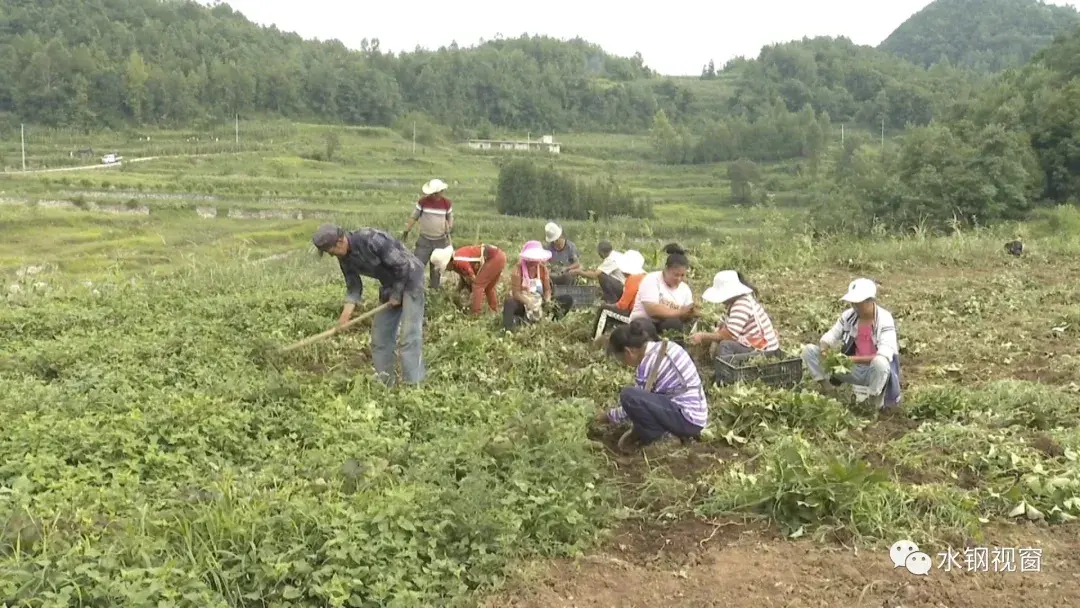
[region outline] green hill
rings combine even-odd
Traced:
[[[233,116],[272,115],[327,122],[388,125],[409,112],[424,112],[441,124],[461,128],[502,127],[536,132],[547,129],[640,130],[647,128],[658,108],[680,121],[694,105],[690,91],[654,74],[639,57],[616,57],[583,40],[565,41],[537,36],[492,41],[470,48],[452,47],[397,55],[380,51],[377,39],[355,52],[336,41],[318,42],[255,24],[223,3],[209,7],[187,0],[0,0],[0,121],[88,127],[137,123],[187,124],[196,121],[228,119]]]
[[[729,105],[733,112],[755,118],[769,113],[773,104],[782,103],[788,111],[798,111],[808,105],[818,112],[826,112],[834,122],[851,122],[877,126],[883,118],[887,127],[900,129],[909,124],[926,124],[954,101],[966,97],[972,89],[973,76],[962,71],[943,66],[929,70],[868,46],[857,45],[847,38],[818,37],[766,46],[755,60],[731,61],[722,74],[733,72],[738,74]]]
[[[982,71],[995,72],[1023,65],[1038,51],[1050,44],[1057,35],[1066,33],[1080,25],[1080,14],[1073,7],[1049,5],[1037,0],[936,0],[907,20],[879,45],[880,50],[924,66],[947,61],[951,64]]]

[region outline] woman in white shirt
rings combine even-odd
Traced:
[[[700,313],[694,301],[692,292],[689,286],[684,280],[690,265],[684,250],[675,244],[668,244],[664,250],[668,255],[664,270],[647,274],[641,282],[630,317],[631,320],[648,318],[652,321],[658,334],[672,333],[684,335],[688,326]],[[680,338],[675,338],[676,342],[681,344]]]

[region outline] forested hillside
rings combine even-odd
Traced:
[[[671,122],[706,134],[723,117],[752,123],[776,113],[776,102],[794,114],[808,105],[836,121],[877,124],[883,116],[888,127],[927,123],[944,101],[964,97],[968,84],[962,72],[942,67],[928,71],[847,39],[818,38],[765,47],[756,61],[732,61],[715,81],[687,83],[653,74],[641,57],[618,58],[587,42],[535,37],[490,41],[476,47],[394,54],[381,52],[376,39],[354,52],[337,42],[306,41],[296,35],[258,26],[224,4],[209,7],[186,0],[0,0],[0,121],[88,127],[137,123],[178,124],[270,115],[325,122],[384,125],[417,111],[452,129],[482,133],[493,126],[522,130],[592,130],[638,132],[648,129],[660,109]],[[722,104],[734,82],[735,95],[727,106]],[[725,154],[695,155],[714,160]]]
[[[883,118],[888,128],[903,128],[908,124],[922,125],[927,123],[955,100],[965,98],[972,89],[972,79],[964,72],[943,66],[927,70],[867,46],[857,45],[847,38],[818,37],[764,47],[756,60],[733,62],[724,70],[739,70],[738,85],[730,103],[732,111],[744,114],[752,119],[770,112],[773,101],[780,100],[790,112],[798,111],[808,104],[818,111],[827,113],[834,122],[853,122],[876,126]]]
[[[271,114],[333,122],[387,124],[409,110],[420,110],[447,126],[500,126],[527,129],[645,129],[660,108],[676,119],[690,107],[692,94],[670,81],[656,78],[639,57],[617,58],[582,40],[567,42],[541,37],[494,41],[469,49],[452,48],[396,55],[381,52],[375,40],[360,51],[351,51],[339,43],[306,41],[296,35],[258,26],[223,4],[211,8],[184,0],[1,0],[0,5],[0,113],[33,123],[88,126],[129,122],[178,124],[240,115]]]
[[[942,62],[977,70],[993,72],[1021,66],[1040,50],[1050,44],[1057,35],[1067,33],[1080,25],[1080,14],[1072,7],[1045,4],[1039,0],[936,0],[901,24],[878,48],[899,57],[927,67]]]
[[[850,138],[836,158],[817,215],[834,229],[865,230],[879,220],[901,228],[983,224],[1026,218],[1032,211],[1058,204],[1080,204],[1080,103],[1080,28],[1037,54],[1024,68],[1004,73],[976,97],[956,106],[953,113],[940,122],[908,131],[897,147],[881,154],[877,145],[861,145],[858,139]]]

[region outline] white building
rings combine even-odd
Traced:
[[[545,151],[552,154],[560,154],[560,144],[553,141],[553,136],[549,135],[545,135],[538,140],[490,140],[478,139],[470,140],[466,143],[470,148],[478,150],[536,151]]]

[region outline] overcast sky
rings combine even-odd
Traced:
[[[629,56],[640,51],[649,67],[667,75],[699,74],[702,66],[713,58],[718,68],[730,58],[741,55],[754,58],[763,45],[820,35],[845,36],[860,44],[877,45],[903,21],[929,3],[925,0],[868,1],[864,0],[762,0],[721,5],[697,1],[673,0],[640,3],[646,10],[630,11],[625,8],[636,3],[610,0],[548,0],[518,5],[511,2],[490,0],[388,0],[233,0],[226,2],[254,22],[297,33],[306,38],[337,39],[352,48],[359,48],[362,39],[378,38],[383,51],[411,51],[419,45],[432,50],[455,41],[465,47],[496,36],[516,37],[524,33],[566,38],[580,36],[617,55]],[[1077,4],[1080,0],[1052,0],[1052,4]]]

